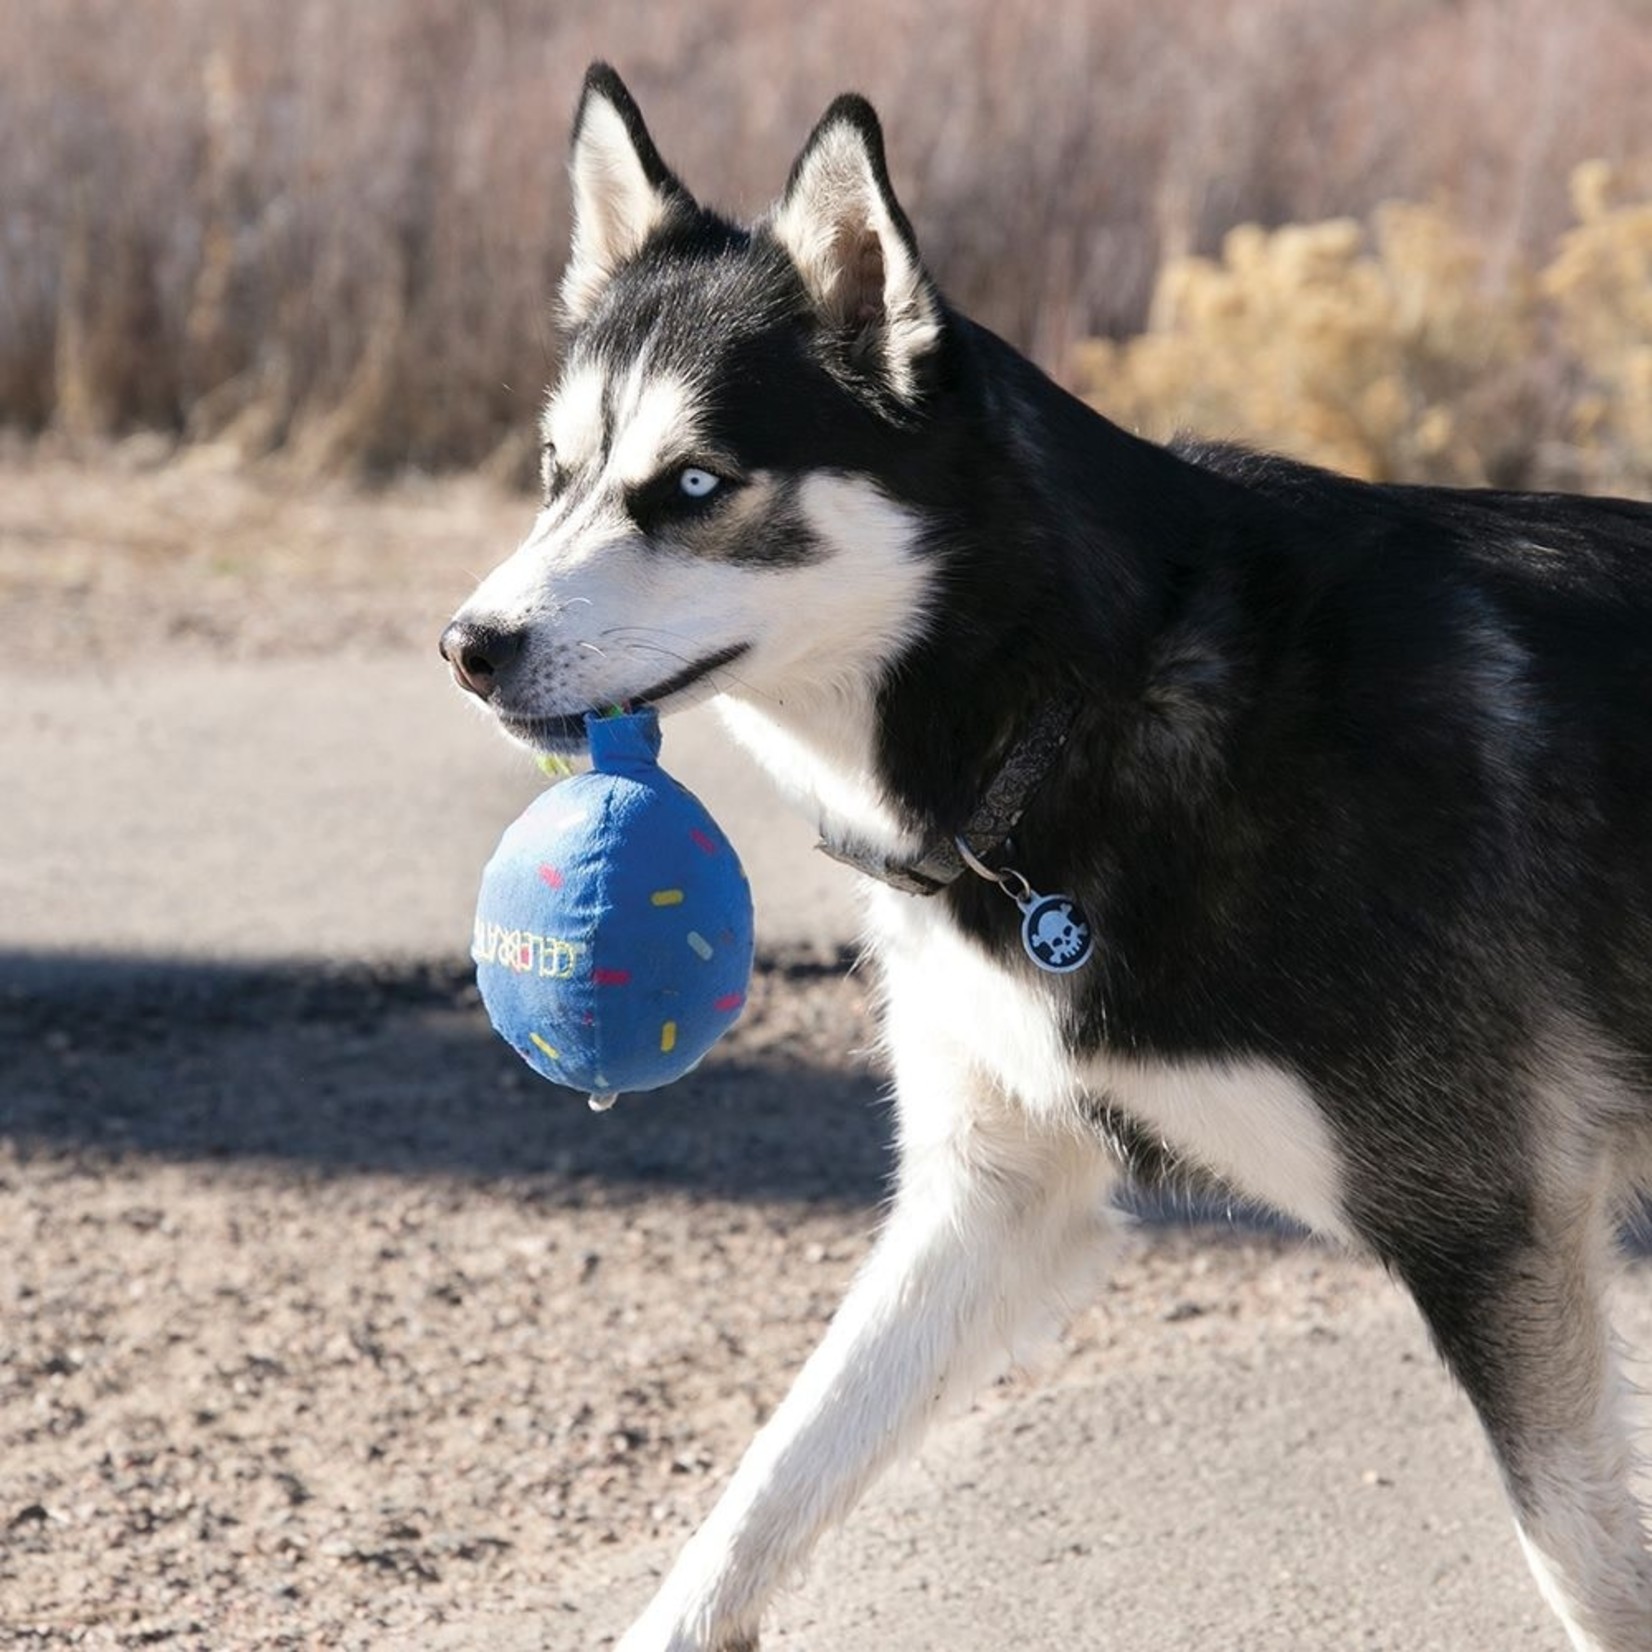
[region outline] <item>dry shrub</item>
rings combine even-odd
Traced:
[[[609,56],[637,90],[667,154],[717,201],[748,212],[770,200],[810,123],[835,91],[859,84],[884,110],[896,177],[939,278],[957,302],[1048,364],[1064,364],[1078,340],[1140,328],[1164,254],[1211,252],[1236,223],[1367,215],[1382,198],[1426,198],[1448,183],[1465,227],[1484,245],[1492,282],[1567,221],[1564,178],[1582,157],[1628,160],[1644,130],[1644,87],[1652,81],[1652,15],[1642,0],[1203,0],[1197,8],[1104,0],[833,0],[801,8],[784,0],[636,0],[624,9],[587,0],[282,0],[9,0],[0,22],[0,423],[98,434],[147,425],[255,454],[280,448],[319,468],[515,461],[554,351],[547,302],[566,239],[565,127],[586,61]]]
[[[1168,263],[1158,284],[1151,331],[1122,345],[1100,342],[1080,348],[1077,365],[1086,387],[1116,418],[1164,438],[1183,428],[1294,452],[1347,473],[1373,480],[1427,480],[1471,485],[1514,480],[1523,454],[1499,391],[1519,384],[1535,345],[1534,313],[1523,274],[1493,282],[1484,251],[1437,208],[1390,204],[1377,211],[1369,251],[1364,227],[1348,218],[1267,232],[1251,224],[1229,232],[1219,261],[1188,257]]]
[[[1568,433],[1580,481],[1595,488],[1642,491],[1652,486],[1652,167],[1644,168],[1637,192],[1630,178],[1602,162],[1579,167],[1572,184],[1579,224],[1562,237],[1557,255],[1541,275],[1541,288],[1556,310],[1561,340],[1579,367],[1582,386],[1571,405]]]
[[[1078,347],[1074,368],[1084,390],[1115,418],[1162,438],[1184,429],[1285,451],[1370,480],[1642,491],[1652,484],[1652,203],[1614,204],[1612,168],[1586,163],[1572,180],[1581,223],[1561,236],[1553,261],[1539,271],[1522,258],[1497,258],[1442,207],[1388,203],[1375,211],[1371,231],[1346,218],[1268,232],[1249,224],[1229,232],[1219,261],[1189,257],[1168,262],[1158,284],[1149,332],[1122,344],[1098,340]]]

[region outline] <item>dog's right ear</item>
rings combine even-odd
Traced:
[[[921,362],[938,346],[943,326],[941,301],[921,262],[911,225],[895,196],[888,175],[880,123],[870,103],[856,94],[839,96],[819,122],[794,165],[784,193],[769,223],[773,234],[789,254],[821,319],[848,347],[852,359],[881,365],[881,378],[901,401],[912,401],[918,392]]]
[[[559,290],[566,321],[576,325],[588,317],[608,282],[621,264],[637,253],[660,225],[679,211],[694,211],[692,198],[661,159],[632,96],[614,69],[599,61],[588,68],[573,125],[571,162],[573,225],[571,256]]]

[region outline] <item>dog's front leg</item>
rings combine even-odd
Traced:
[[[874,1251],[792,1389],[754,1441],[710,1517],[686,1547],[649,1609],[620,1644],[620,1652],[754,1652],[761,1612],[775,1588],[802,1565],[819,1535],[845,1514],[883,1466],[913,1444],[945,1395],[962,1392],[1005,1363],[1030,1321],[1059,1310],[1083,1260],[1097,1256],[1110,1222],[1105,1201],[1110,1166],[1078,1128],[1039,1122],[984,1081],[955,1051],[903,1037],[895,1045],[901,1164],[896,1200]]]

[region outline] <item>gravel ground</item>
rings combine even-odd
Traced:
[[[412,1626],[484,1591],[555,1604],[558,1567],[596,1548],[686,1526],[826,1317],[861,1244],[878,1184],[883,1120],[864,1078],[841,1075],[841,1038],[863,1015],[853,984],[771,966],[732,1046],[693,1080],[658,1101],[630,1100],[602,1119],[515,1067],[458,981],[292,983],[248,978],[156,983],[149,996],[92,1019],[87,1004],[9,1006],[0,1024],[8,1064],[0,1171],[0,1599],[10,1632],[90,1645],[353,1645],[352,1629]],[[799,1133],[804,1108],[833,1122]]]
[[[0,606],[9,621],[4,671],[46,668],[81,671],[163,653],[168,657],[333,656],[410,647],[433,652],[440,626],[482,573],[518,539],[531,518],[531,504],[474,479],[402,482],[371,493],[340,484],[290,483],[277,470],[248,474],[223,468],[207,450],[163,466],[153,462],[164,449],[137,437],[86,462],[0,444]]]

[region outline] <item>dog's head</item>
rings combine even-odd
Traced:
[[[443,634],[442,649],[461,684],[486,700],[507,732],[542,751],[580,745],[585,711],[623,704],[676,709],[723,690],[781,701],[876,673],[915,634],[924,604],[918,510],[936,490],[931,416],[944,368],[948,321],[888,181],[878,120],[864,99],[839,98],[808,138],[778,204],[753,227],[738,227],[698,205],[661,159],[627,90],[609,67],[589,71],[573,126],[573,243],[560,294],[567,327],[563,367],[542,414],[542,504],[525,542],[483,582]]]

